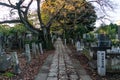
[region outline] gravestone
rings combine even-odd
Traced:
[[[32,53],[34,57],[35,59],[36,57],[36,53],[37,53],[36,49],[36,45],[33,41],[32,46]]]
[[[90,55],[93,59],[93,50],[92,52],[89,48]]]
[[[54,43],[54,38],[52,36],[52,43]]]
[[[83,34],[83,39],[86,39],[86,34]]]
[[[64,44],[66,47],[66,39],[64,39]]]
[[[81,50],[85,49],[84,48],[84,44],[82,39],[81,44]]]
[[[110,45],[110,41],[108,35],[104,34],[99,34],[98,39],[98,47],[109,47]]]
[[[105,51],[97,51],[97,66],[98,74],[101,76],[105,76],[106,74],[106,62],[105,55]]]
[[[11,56],[6,54],[2,54],[4,55],[0,55],[0,72],[3,71],[5,71],[9,69],[10,67],[11,69]]]
[[[29,44],[25,44],[25,53],[26,59],[28,64],[30,64],[31,59],[30,48]]]
[[[118,34],[116,34],[116,39],[120,39],[118,37]]]
[[[76,44],[76,49],[77,51],[81,51],[81,46],[80,41],[77,41]]]
[[[40,53],[38,44],[36,44],[36,52],[39,56],[39,52]]]
[[[2,52],[2,35],[0,33],[0,56]]]
[[[40,43],[39,42],[40,53],[43,54],[42,44]]]
[[[93,47],[97,47],[97,44],[95,43],[91,43],[90,46]]]
[[[118,38],[120,41],[120,24],[118,27]]]
[[[17,52],[12,52],[12,56],[11,54],[12,58],[12,60],[13,70],[15,74],[20,74],[21,72],[20,68],[19,63]]]
[[[2,45],[0,43],[0,56],[2,53]]]
[[[74,42],[72,38],[71,41],[72,45],[74,45]]]

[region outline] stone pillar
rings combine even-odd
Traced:
[[[39,42],[40,53],[43,54],[42,44],[40,43]]]
[[[120,41],[120,25],[118,25],[118,38]]]
[[[20,74],[21,72],[19,65],[19,62],[17,52],[12,52],[12,57],[13,69],[15,74]]]
[[[26,59],[28,64],[30,64],[31,59],[30,48],[29,44],[25,44],[25,53]]]
[[[106,74],[106,63],[105,59],[106,61],[105,56],[105,51],[97,51],[97,66],[98,74],[101,76],[105,76]]]
[[[72,38],[71,41],[72,45],[74,45],[74,42]]]
[[[40,52],[38,44],[36,44],[36,52],[38,56]]]
[[[52,36],[52,43],[54,43],[54,38]]]
[[[81,46],[80,41],[77,41],[76,44],[76,49],[77,51],[81,51]]]
[[[0,34],[0,55],[2,54],[2,39],[1,38],[2,38]]]
[[[36,45],[33,41],[32,46],[32,53],[34,57],[35,59],[36,57],[36,53],[37,53],[36,49]]]
[[[64,44],[66,47],[66,39],[64,39]]]

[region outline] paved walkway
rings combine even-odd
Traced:
[[[87,75],[85,70],[82,67],[79,62],[80,61],[78,61],[75,59],[71,59],[68,54],[71,53],[70,49],[63,45],[61,40],[59,37],[57,41],[56,40],[55,46],[56,50],[54,55],[50,55],[46,60],[39,73],[36,77],[35,80],[93,80],[88,76],[90,75]]]

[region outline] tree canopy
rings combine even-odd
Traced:
[[[61,30],[61,25],[64,33],[65,31],[66,33],[67,29],[78,29],[75,27],[78,27],[80,25],[84,26],[87,31],[88,32],[92,30],[93,30],[94,27],[93,26],[95,21],[97,17],[95,13],[94,8],[91,4],[91,3],[95,3],[94,2],[100,5],[101,8],[104,12],[104,7],[108,7],[112,8],[109,2],[109,0],[93,0],[89,1],[83,0],[45,0],[44,2],[41,0],[17,0],[15,4],[11,2],[13,0],[8,0],[7,3],[3,1],[0,1],[0,6],[4,6],[10,8],[11,10],[10,12],[11,14],[17,11],[18,16],[19,17],[11,20],[6,20],[0,21],[0,24],[7,23],[20,23],[24,24],[25,27],[31,31],[37,34],[41,34],[43,36],[39,36],[44,39],[42,40],[48,41],[46,40],[50,41],[49,38],[50,34],[50,30],[51,26],[59,26]],[[36,4],[37,9],[33,11],[36,11],[36,15],[34,16],[37,16],[36,21],[38,21],[39,28],[35,26],[37,25],[32,23],[35,22],[31,20],[29,16],[31,15],[30,8],[31,4],[35,1],[36,1],[37,5]],[[28,2],[25,6],[24,3],[26,1]],[[54,23],[56,24],[53,24]],[[47,42],[46,43],[47,45]]]

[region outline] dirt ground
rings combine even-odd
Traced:
[[[89,74],[92,79],[93,80],[120,80],[120,73],[106,73],[106,76],[103,77],[98,75],[97,72],[97,70],[92,69],[89,65],[88,63],[89,61],[85,55],[81,53],[81,55],[77,55],[74,53],[77,53],[75,47],[74,47],[70,45],[69,46],[69,47],[71,50],[73,54],[71,56],[78,59],[79,60],[81,65],[84,67],[87,72],[87,74]]]
[[[3,76],[4,73],[0,73],[0,80],[34,80],[35,76],[38,74],[39,70],[47,57],[49,54],[53,54],[54,52],[54,50],[50,50],[52,51],[45,51],[43,55],[40,55],[40,56],[36,58],[32,58],[31,62],[28,66],[28,64],[26,64],[26,60],[24,56],[21,55],[23,54],[18,54],[20,69],[21,69],[21,73],[17,75],[15,75],[12,77]],[[6,71],[7,72],[12,72],[11,68],[10,70]]]
[[[10,77],[2,76],[3,73],[0,73],[0,80],[34,80],[35,76],[38,74],[39,70],[47,57],[49,54],[53,54],[54,52],[54,50],[50,50],[52,51],[45,51],[43,55],[41,55],[37,58],[33,59],[33,57],[30,65],[26,65],[26,62],[25,57],[24,57],[20,54],[18,54],[19,56],[20,67],[22,72],[20,73],[22,74],[16,75],[15,75],[12,77]],[[89,65],[88,63],[89,61],[85,55],[84,54],[78,55],[74,54],[76,53],[75,47],[69,45],[68,47],[69,47],[73,54],[70,55],[70,56],[75,58],[79,60],[81,65],[86,69],[87,73],[88,74],[89,74],[92,79],[93,80],[120,80],[120,73],[115,74],[113,73],[107,73],[106,76],[102,77],[97,74],[97,70],[92,69]],[[11,70],[6,71],[9,72],[11,72]]]

